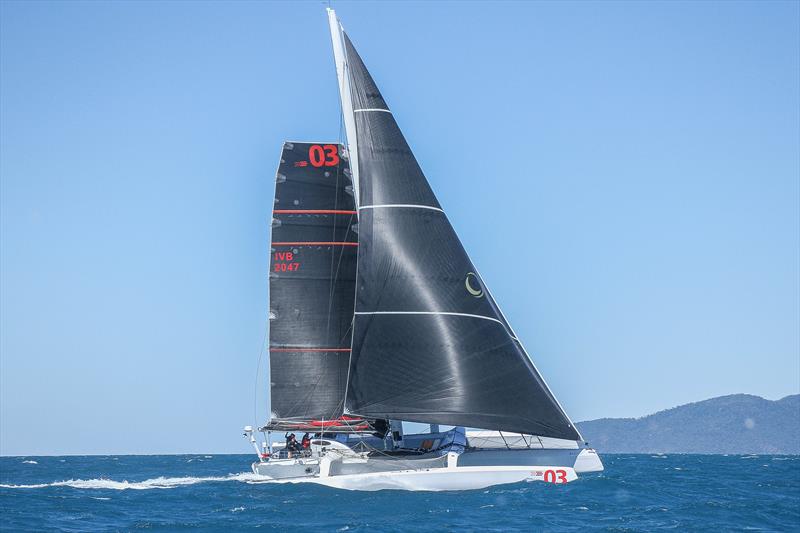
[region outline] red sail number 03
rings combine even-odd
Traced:
[[[561,469],[557,470],[546,470],[544,473],[544,481],[559,484],[567,483],[567,474],[565,470]]]
[[[329,166],[334,166],[338,165],[340,160],[338,154],[338,150],[336,145],[312,145],[309,149],[309,158],[311,165],[315,167]]]

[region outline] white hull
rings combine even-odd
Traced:
[[[332,476],[323,477],[319,476],[272,481],[276,483],[312,483],[345,490],[375,491],[380,490],[437,491],[471,490],[480,489],[496,485],[515,483],[525,481],[544,481],[544,472],[555,469],[559,471],[556,483],[565,483],[578,479],[574,469],[567,467],[464,467],[431,469],[423,471],[413,470]]]
[[[357,459],[350,463],[346,473],[342,473],[341,461],[348,462],[347,458],[332,460],[328,457],[301,459],[294,461],[283,460],[273,463],[254,463],[253,470],[268,483],[312,483],[340,489],[369,491],[384,490],[439,491],[483,489],[490,486],[528,481],[539,481],[557,484],[562,484],[577,480],[578,473],[603,471],[603,465],[594,450],[531,450],[521,452],[493,451],[489,453],[469,452],[463,454],[449,453],[437,467],[408,469],[408,461],[399,461],[397,469],[369,472],[371,460]],[[535,458],[546,458],[553,462],[536,464]],[[514,461],[528,464],[498,464],[502,461]],[[463,464],[476,462],[495,463],[470,466]]]

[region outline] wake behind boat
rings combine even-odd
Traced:
[[[252,471],[273,482],[312,482],[345,489],[460,490],[528,480],[562,483],[573,481],[580,473],[602,471],[600,457],[586,444],[532,362],[462,246],[370,74],[332,10],[328,10],[347,143],[285,142],[276,179],[271,243],[269,332],[271,411],[269,422],[259,429],[266,437],[259,450],[252,426],[244,428],[259,457]],[[405,435],[402,421],[429,424],[430,432]],[[273,431],[285,434],[287,444],[281,449],[270,444]],[[294,434],[306,434],[301,445]]]

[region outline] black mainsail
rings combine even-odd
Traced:
[[[357,219],[346,157],[341,145],[333,143],[288,143],[284,144],[277,176],[273,215],[269,282],[270,298],[269,332],[271,407],[271,427],[283,427],[288,420],[332,420],[342,415],[351,340],[354,304],[357,239],[354,226]]]
[[[581,437],[534,366],[483,283],[450,224],[382,96],[348,37],[339,29],[346,63],[345,79],[340,75],[342,98],[346,120],[354,120],[354,139],[348,128],[348,140],[357,157],[353,167],[357,168],[359,235],[356,301],[345,410],[361,416],[494,429],[580,441]]]

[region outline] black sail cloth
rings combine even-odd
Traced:
[[[347,161],[339,144],[285,143],[277,176],[270,257],[270,332],[269,336],[271,399],[271,416],[273,420],[332,420],[342,415],[351,342],[354,303],[357,238],[354,228],[357,219]]]
[[[446,217],[378,89],[346,34],[345,45],[355,119],[358,152],[360,205],[356,308],[346,404],[347,411],[363,416],[511,431],[572,440],[581,438],[517,340],[479,276]]]

